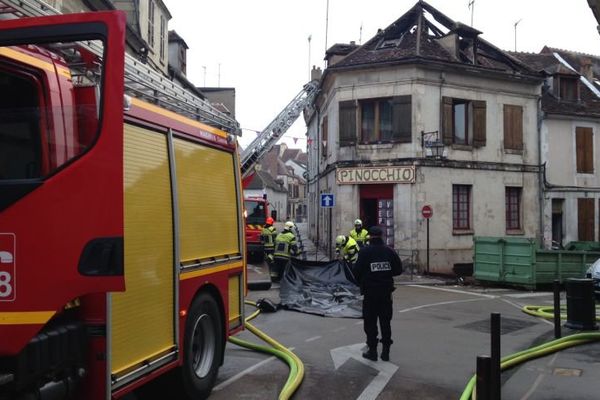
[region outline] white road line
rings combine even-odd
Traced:
[[[440,302],[422,305],[414,307],[403,309],[398,311],[398,313],[403,313],[420,309],[437,306],[442,305],[446,305],[460,303],[489,300],[488,298],[479,298],[477,299],[467,299],[451,301]]]
[[[522,305],[518,304],[506,299],[500,299],[503,301],[521,310],[523,310],[522,309],[524,305]],[[554,323],[547,320],[548,319],[542,318],[538,318],[540,319],[544,322],[550,325],[554,326]]]
[[[316,336],[309,338],[304,341],[306,342],[311,342],[319,339],[323,337],[321,336]]]
[[[490,295],[466,291],[455,289],[444,288],[432,286],[416,285],[406,285],[406,286],[426,289],[442,291],[476,296],[493,299],[494,298],[498,298],[499,296]]]
[[[550,292],[537,292],[535,293],[524,293],[508,294],[504,295],[505,297],[516,298],[529,298],[540,297],[551,296],[554,294]]]
[[[215,386],[214,385],[213,391],[218,391],[223,389],[251,372],[272,361],[278,358],[274,356],[272,356],[242,371],[228,379],[222,382]],[[290,346],[289,350],[292,351],[296,348]]]
[[[536,379],[531,387],[525,394],[521,399],[522,400],[526,400],[534,393],[537,388],[541,383],[545,376],[543,373],[540,373]],[[555,353],[548,363],[547,366],[551,368],[555,362],[558,355],[558,353]]]
[[[346,327],[342,326],[340,327],[339,327],[333,330],[333,332],[339,332],[346,329]]]

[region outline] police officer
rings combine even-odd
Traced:
[[[358,253],[359,249],[357,244],[355,240],[351,237],[342,235],[338,235],[336,239],[336,254],[349,264],[350,267],[352,267],[356,261],[358,257]]]
[[[367,245],[369,240],[369,235],[367,230],[363,228],[361,219],[355,219],[354,224],[355,228],[351,230],[349,234],[357,243],[360,249]]]
[[[263,245],[264,255],[267,262],[270,266],[273,262],[274,258],[275,239],[277,235],[277,230],[273,225],[274,221],[272,217],[268,217],[261,233],[261,244]]]
[[[382,230],[377,226],[369,228],[370,244],[359,251],[357,263],[352,271],[360,286],[363,297],[363,321],[367,342],[368,349],[361,356],[376,362],[377,358],[378,330],[377,325],[378,319],[381,332],[381,339],[382,347],[381,359],[388,362],[390,347],[393,342],[391,336],[391,321],[393,313],[392,293],[394,289],[393,277],[402,273],[402,266],[400,258],[394,250],[384,244],[382,237]]]
[[[297,245],[296,238],[292,230],[294,227],[294,223],[288,220],[284,225],[284,230],[276,236],[275,241],[274,260],[274,264],[271,270],[271,277],[274,282],[279,282],[282,274],[291,258],[292,257],[297,257],[300,253]]]

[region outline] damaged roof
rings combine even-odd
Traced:
[[[453,20],[442,13],[424,1],[419,1],[408,11],[388,27],[380,31],[372,38],[363,45],[359,46],[342,59],[329,68],[334,70],[362,66],[372,66],[378,64],[396,64],[419,61],[430,61],[459,66],[466,66],[511,73],[517,73],[527,75],[539,75],[520,61],[509,54],[479,37],[481,32],[469,26]],[[337,43],[329,52],[336,50]]]

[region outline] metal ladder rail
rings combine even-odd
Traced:
[[[241,160],[241,168],[242,174],[246,174],[250,172],[252,166],[268,152],[272,146],[289,128],[298,118],[306,106],[310,104],[316,95],[318,87],[318,81],[311,81],[303,87],[303,88],[294,98],[276,117],[251,143],[242,153]]]
[[[126,53],[125,58],[125,87],[128,93],[134,96],[159,105],[164,108],[183,113],[189,117],[218,127],[233,134],[240,135],[241,131],[239,124],[236,120],[222,113],[206,101],[195,96],[178,84],[168,79],[161,74]],[[9,14],[18,18],[27,16],[29,17],[55,15],[60,14],[60,12],[41,0],[0,0],[0,14]],[[102,55],[103,48],[89,41],[86,47],[95,54]],[[2,3],[6,7],[1,7]]]

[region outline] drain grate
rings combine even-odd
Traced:
[[[505,318],[501,318],[501,333],[502,335],[520,330],[521,329],[527,328],[537,324],[537,322],[533,322],[526,320],[521,319]],[[456,326],[456,328],[480,332],[485,333],[490,333],[490,319],[485,319],[483,320],[477,321],[462,325]]]

